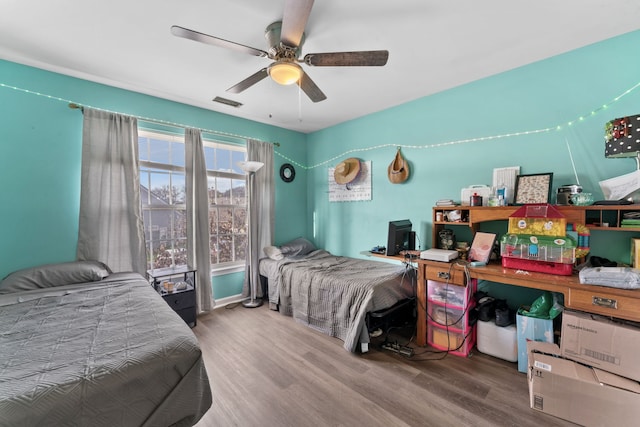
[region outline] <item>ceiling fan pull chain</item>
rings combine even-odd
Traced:
[[[299,122],[302,123],[302,90],[300,86],[298,86],[298,110]]]

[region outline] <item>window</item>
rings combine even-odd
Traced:
[[[207,168],[209,201],[209,212],[211,260],[212,265],[227,265],[231,263],[244,263],[246,257],[247,235],[247,218],[246,179],[243,171],[236,164],[246,159],[246,148],[209,141],[203,141]]]
[[[140,188],[147,254],[148,268],[152,269],[186,265],[187,231],[185,180],[185,152],[184,137],[140,130],[139,134]],[[236,164],[246,159],[246,147],[214,141],[203,140],[207,170],[209,201],[209,217],[211,260],[212,270],[244,265],[246,253],[247,231],[245,186],[246,182],[244,173]]]

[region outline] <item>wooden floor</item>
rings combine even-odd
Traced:
[[[351,354],[344,349],[340,340],[326,336],[264,306],[250,310],[239,305],[232,309],[221,308],[200,318],[194,330],[202,347],[213,394],[213,405],[197,426],[436,426],[515,426],[519,427],[566,426],[574,424],[530,409],[526,375],[518,372],[515,364],[474,351],[470,358],[427,352],[428,348],[416,348],[415,355],[408,359],[375,346],[366,354]]]

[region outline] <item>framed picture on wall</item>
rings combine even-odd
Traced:
[[[549,203],[551,196],[551,190],[553,173],[543,173],[541,174],[518,175],[516,181],[514,199],[514,204],[518,205],[538,203]]]

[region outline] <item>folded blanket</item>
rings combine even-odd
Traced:
[[[596,267],[592,268],[585,268],[580,271],[579,278],[581,284],[605,286],[623,289],[636,289],[640,288],[640,269],[636,269],[628,267]]]

